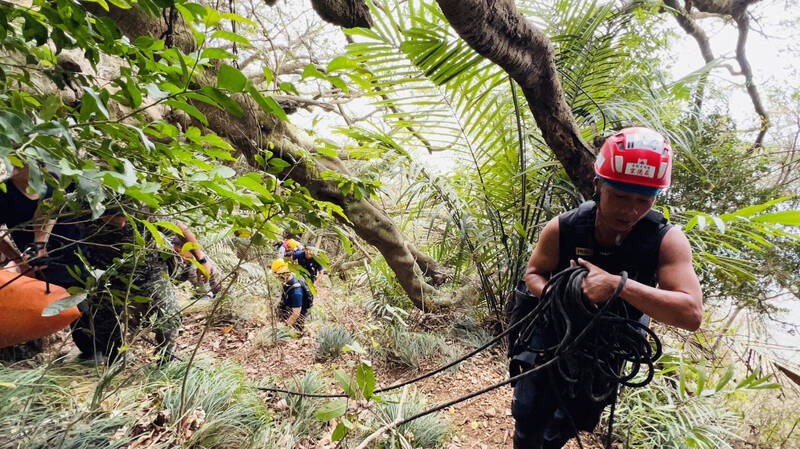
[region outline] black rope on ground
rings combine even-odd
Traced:
[[[372,392],[375,394],[395,390],[431,377],[465,361],[499,342],[510,333],[529,320],[536,320],[542,309],[541,304],[523,318],[509,327],[500,334],[480,347],[445,365],[419,376],[406,381],[383,388],[377,389]],[[306,393],[270,387],[257,387],[258,390],[294,395],[304,397],[331,398],[345,398],[350,397],[345,393],[325,394]]]

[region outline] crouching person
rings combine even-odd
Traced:
[[[291,272],[287,263],[281,259],[277,259],[272,263],[271,270],[282,283],[282,293],[280,302],[278,306],[278,315],[284,322],[287,327],[293,327],[299,331],[303,330],[308,311],[313,305],[313,296],[304,279],[298,279],[296,275]]]
[[[154,331],[156,351],[166,361],[173,357],[175,340],[181,325],[181,313],[174,288],[168,274],[172,271],[169,265],[174,259],[173,254],[160,248],[146,228],[137,223],[131,223],[120,208],[113,208],[97,220],[86,221],[84,225],[89,249],[87,260],[91,266],[102,272],[87,298],[79,307],[83,313],[73,329],[72,337],[83,358],[92,358],[98,360],[116,358],[125,341],[131,341],[134,334],[144,329]],[[142,238],[137,245],[136,233]]]

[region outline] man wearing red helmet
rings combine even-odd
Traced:
[[[672,154],[668,141],[655,131],[645,128],[626,128],[606,140],[595,162],[595,198],[553,219],[544,227],[529,261],[525,277],[526,286],[533,296],[540,296],[549,276],[575,264],[584,265],[589,271],[583,282],[583,295],[594,304],[602,303],[612,295],[620,282],[619,272],[625,270],[629,277],[620,295],[629,317],[645,320],[648,316],[660,322],[692,331],[700,326],[703,315],[702,292],[692,264],[691,248],[685,235],[678,229],[670,226],[662,214],[652,209],[657,195],[670,184]],[[561,448],[579,430],[591,431],[599,421],[603,409],[609,402],[596,403],[581,395],[563,402],[549,376],[536,374],[521,378],[515,386],[512,411],[516,421],[514,447],[518,449]],[[534,339],[541,339],[532,347],[544,347],[541,343],[548,340],[543,329]]]

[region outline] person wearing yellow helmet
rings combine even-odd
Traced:
[[[277,252],[277,258],[282,259],[288,255],[290,257],[296,251],[305,249],[303,245],[297,241],[293,239],[285,239],[281,242],[276,244]]]
[[[281,259],[275,259],[271,265],[271,270],[282,283],[282,293],[280,302],[278,306],[278,315],[285,323],[287,327],[293,327],[299,331],[303,330],[305,318],[309,310],[313,304],[313,295],[303,279],[299,279],[295,274],[290,271],[288,263]]]

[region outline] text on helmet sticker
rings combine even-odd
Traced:
[[[647,158],[641,158],[635,163],[631,162],[626,164],[624,173],[627,175],[638,176],[642,177],[653,178],[655,174],[656,167],[652,165],[647,164]]]
[[[630,134],[626,136],[626,149],[642,149],[654,151],[663,154],[664,150],[664,137],[654,131],[647,129],[640,129],[638,132]]]

